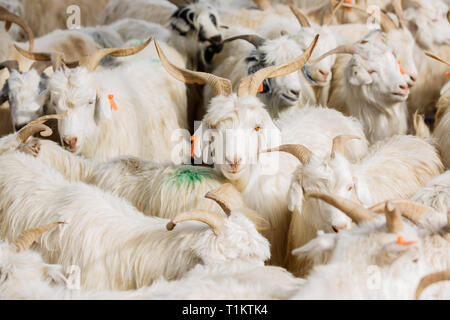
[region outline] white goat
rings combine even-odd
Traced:
[[[52,107],[58,115],[67,112],[67,116],[57,125],[64,146],[70,151],[87,157],[107,160],[115,156],[127,154],[160,161],[178,161],[172,155],[172,150],[178,141],[172,141],[172,136],[175,130],[187,127],[186,91],[184,86],[170,77],[164,70],[158,61],[154,63],[146,60],[125,63],[114,69],[95,70],[101,60],[106,56],[127,56],[137,53],[148,45],[151,39],[132,48],[102,49],[91,55],[80,60],[74,69],[58,69],[50,78],[48,87],[51,94]],[[51,56],[47,54],[37,54],[21,50],[21,52],[31,58],[41,55],[51,61]],[[128,81],[124,88],[124,78]]]
[[[298,275],[304,275],[310,266],[307,262],[298,260],[289,254],[292,250],[305,244],[316,236],[319,230],[331,233],[350,228],[352,224],[351,220],[337,209],[315,199],[305,198],[304,192],[309,192],[321,190],[350,199],[366,205],[373,205],[382,201],[394,198],[409,198],[430,180],[442,173],[442,164],[436,149],[428,143],[419,138],[411,136],[397,136],[373,146],[367,155],[359,162],[355,164],[350,163],[345,157],[345,141],[359,137],[341,136],[334,139],[330,158],[324,160],[322,157],[316,158],[315,154],[310,149],[303,146],[281,146],[270,151],[283,151],[288,152],[299,158],[303,165],[298,168],[294,175],[289,192],[289,209],[294,212],[288,234],[287,259],[288,270]]]
[[[290,218],[290,214],[287,208],[286,198],[292,173],[297,163],[296,160],[286,155],[282,155],[279,160],[266,154],[257,160],[258,154],[264,143],[271,145],[278,143],[277,138],[289,143],[302,141],[322,156],[328,156],[331,148],[332,140],[336,134],[346,134],[361,135],[362,131],[360,124],[353,119],[344,117],[341,113],[324,108],[305,107],[301,109],[291,109],[283,113],[280,119],[274,123],[265,109],[264,104],[255,97],[259,86],[265,78],[285,75],[300,68],[310,56],[317,38],[301,57],[284,65],[265,68],[241,80],[237,94],[232,93],[231,81],[214,75],[195,72],[178,68],[169,63],[157,45],[162,63],[173,76],[183,81],[210,84],[217,95],[210,102],[204,121],[208,129],[213,129],[212,134],[218,136],[213,145],[214,161],[216,168],[242,192],[247,205],[256,210],[269,224],[271,228],[263,233],[271,241],[272,255],[271,263],[282,264],[284,259],[286,236]],[[353,143],[350,154],[352,160],[358,159],[364,155],[367,149],[367,141],[363,139]],[[226,149],[220,155],[222,145],[218,144],[221,136],[227,139]],[[211,141],[206,138],[204,143],[208,145]]]
[[[363,40],[354,44],[341,46],[310,63],[313,64],[322,58],[335,53],[350,53],[351,57],[339,56],[334,67],[330,97],[328,106],[340,110],[345,114],[359,119],[363,125],[367,139],[372,143],[388,138],[397,134],[406,134],[408,129],[408,116],[406,102],[409,92],[407,81],[402,73],[397,60],[390,49],[381,42],[369,40]]]

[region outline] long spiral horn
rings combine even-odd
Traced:
[[[28,250],[29,248],[37,238],[45,232],[48,231],[61,224],[65,224],[65,222],[56,222],[46,226],[33,229],[25,231],[21,234],[15,244],[19,252],[22,252]]]

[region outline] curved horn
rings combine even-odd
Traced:
[[[448,66],[450,66],[450,63],[443,59],[429,52],[425,52],[425,54],[431,58],[432,58],[438,61],[447,65]]]
[[[9,60],[0,63],[0,70],[7,68],[10,74],[13,70],[19,71],[19,65],[17,61],[15,60]]]
[[[397,208],[398,208],[402,215],[414,223],[419,224],[422,219],[425,212],[434,210],[430,207],[422,204],[407,200],[390,200],[389,202]],[[382,202],[369,208],[369,210],[375,213],[384,213],[385,207],[386,202]]]
[[[21,252],[29,249],[29,248],[38,237],[45,232],[50,230],[56,226],[60,224],[65,224],[65,222],[56,222],[46,226],[33,229],[25,231],[21,234],[15,244],[19,252]]]
[[[400,210],[394,205],[390,202],[388,200],[385,204],[385,208],[386,224],[390,233],[397,233],[403,229],[403,224]]]
[[[168,73],[170,74],[175,78],[185,83],[192,84],[206,84],[210,85],[210,86],[217,96],[230,96],[232,93],[232,85],[230,80],[219,77],[212,74],[201,72],[197,72],[184,69],[178,67],[169,62],[169,61],[164,54],[157,41],[155,39],[155,45],[157,52],[162,64]]]
[[[34,47],[34,37],[33,33],[31,29],[22,18],[10,12],[5,8],[1,6],[0,7],[0,20],[6,21],[8,24],[8,22],[12,22],[18,25],[24,30],[27,35],[29,42],[29,51],[33,51]]]
[[[314,39],[310,45],[301,56],[285,64],[278,66],[271,66],[260,70],[255,73],[244,78],[240,81],[238,91],[238,97],[243,97],[247,95],[252,96],[256,96],[259,88],[264,79],[277,77],[284,76],[293,72],[301,69],[309,59],[316,45],[320,35],[316,35]]]
[[[326,25],[326,26],[331,24],[333,18],[337,12],[344,4],[345,0],[342,0],[338,2],[336,1],[331,0],[331,5],[334,7],[332,11],[328,16],[324,17],[323,22],[322,20],[322,25]]]
[[[222,195],[224,191],[225,190],[231,186],[232,185],[228,183],[223,185],[219,188],[218,189],[213,191],[209,191],[205,196],[205,198],[209,199],[214,201],[220,206],[227,216],[230,216],[231,214],[232,209],[227,204],[225,199],[223,199]]]
[[[317,63],[327,57],[334,54],[350,54],[352,55],[356,53],[356,48],[354,44],[346,44],[348,45],[343,45],[329,51],[324,54],[316,59],[308,63],[308,65],[312,65]]]
[[[168,223],[166,227],[169,231],[173,230],[176,224],[186,221],[193,220],[199,221],[207,224],[214,230],[219,231],[224,228],[225,221],[223,216],[216,212],[213,212],[201,210],[194,210],[192,211],[184,212],[177,215],[173,220]]]
[[[400,0],[392,0],[392,4],[394,9],[395,14],[398,16],[399,22],[401,28],[406,28],[406,22],[405,24],[404,14],[402,6],[402,1]]]
[[[302,27],[311,27],[311,25],[309,22],[307,18],[298,8],[291,4],[290,6],[289,4],[290,9],[295,16]]]
[[[372,220],[375,216],[372,212],[358,204],[350,200],[346,199],[336,196],[332,196],[326,193],[313,191],[306,194],[305,197],[309,197],[316,198],[320,199],[335,207],[340,210],[348,216],[357,224]]]
[[[268,0],[253,0],[253,2],[257,5],[260,10],[264,10],[268,9],[272,7],[271,2]]]
[[[443,281],[450,281],[450,270],[444,270],[446,271],[436,272],[423,277],[419,283],[419,284],[416,290],[415,297],[416,300],[420,300],[419,299],[423,291],[429,286],[435,283]]]
[[[78,64],[82,67],[86,67],[90,71],[94,71],[100,63],[103,58],[109,55],[116,57],[123,57],[133,55],[138,53],[144,49],[154,38],[149,38],[146,42],[140,44],[133,47],[121,48],[109,48],[101,49],[87,56],[82,58]]]
[[[31,52],[24,49],[16,45],[14,45],[17,51],[28,59],[33,60],[40,62],[46,62],[51,61],[53,68],[54,72],[55,71],[62,67],[65,63],[64,58],[64,54],[60,52],[47,53]]]
[[[345,155],[345,145],[347,141],[356,139],[358,140],[362,139],[360,137],[351,135],[340,135],[342,136],[338,136],[333,139],[333,144],[331,153],[331,157],[334,158],[336,153],[341,153],[339,154]]]
[[[31,136],[41,131],[41,135],[46,137],[50,136],[54,133],[53,132],[48,126],[41,124],[36,124],[34,125],[25,127],[20,130],[17,134],[17,140],[19,143],[23,143]]]
[[[39,124],[42,124],[49,120],[56,119],[56,120],[60,120],[62,119],[67,115],[67,111],[63,112],[65,113],[59,114],[55,114],[43,116],[30,122],[25,126],[22,129]]]
[[[285,152],[290,154],[297,158],[303,165],[305,165],[309,163],[312,156],[312,152],[306,147],[302,145],[288,144],[284,145],[282,145],[276,148],[272,148],[261,152]]]
[[[265,38],[258,36],[260,35],[250,34],[243,34],[245,35],[240,35],[234,36],[224,40],[223,43],[230,42],[236,40],[244,40],[250,43],[256,47],[257,48],[261,46],[266,40]]]

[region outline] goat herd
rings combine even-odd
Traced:
[[[450,299],[450,97],[450,1],[446,0],[230,0],[167,1],[161,0],[0,0],[0,299]]]

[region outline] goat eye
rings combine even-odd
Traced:
[[[367,72],[370,74],[376,73],[376,70],[372,70],[374,69],[370,70]]]
[[[353,188],[353,186],[349,186],[348,189],[348,191],[351,191]]]
[[[217,21],[216,17],[212,14],[209,15],[210,19],[214,25],[215,26],[217,26]]]
[[[257,132],[259,132],[261,128],[260,126],[257,126],[253,129]]]

